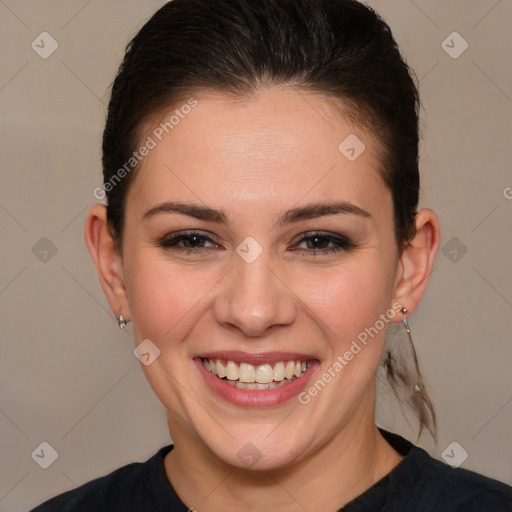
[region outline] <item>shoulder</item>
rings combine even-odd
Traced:
[[[424,451],[417,448],[419,459],[424,461],[424,470],[421,475],[420,481],[422,485],[424,495],[435,497],[432,501],[431,509],[437,511],[450,511],[479,512],[483,510],[491,510],[495,512],[512,512],[512,487],[498,481],[466,469],[452,467],[431,457]]]
[[[512,487],[501,482],[466,469],[452,467],[432,457],[424,450],[413,445],[399,436],[385,432],[385,436],[391,444],[403,454],[404,458],[391,474],[392,480],[389,504],[402,511],[427,512],[480,512],[486,510],[494,512],[512,512]]]
[[[62,493],[34,508],[31,512],[89,512],[93,510],[97,512],[122,510],[123,512],[144,510],[144,501],[146,494],[146,488],[153,473],[157,472],[166,454],[172,449],[171,444],[161,449],[146,462],[135,462],[122,467],[104,476],[95,479],[82,485],[75,489]]]

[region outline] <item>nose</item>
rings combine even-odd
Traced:
[[[255,262],[248,263],[236,255],[233,269],[228,274],[223,282],[220,293],[216,298],[213,309],[215,319],[222,326],[240,331],[245,337],[261,337],[277,326],[289,326],[295,321],[297,312],[296,302],[293,292],[287,285],[282,275],[277,271],[270,268],[269,263],[264,252]]]

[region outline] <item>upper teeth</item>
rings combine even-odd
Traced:
[[[238,364],[232,361],[227,361],[225,365],[218,359],[203,359],[205,368],[218,377],[233,381],[237,380],[244,383],[256,383],[265,384],[273,382],[280,382],[286,379],[291,379],[295,376],[298,377],[308,369],[308,362],[297,361],[279,362],[272,367],[270,364],[263,364],[256,366],[246,363],[242,363]]]

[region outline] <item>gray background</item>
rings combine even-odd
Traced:
[[[1,242],[0,293],[1,341],[0,374],[0,511],[21,512],[50,497],[132,461],[144,460],[169,441],[164,411],[147,384],[133,351],[130,329],[122,333],[110,312],[82,237],[87,209],[94,203],[93,189],[101,184],[100,146],[109,86],[122,57],[124,46],[162,1],[100,0],[0,0],[0,95],[2,147],[0,201]],[[512,422],[511,334],[512,330],[512,185],[510,136],[512,124],[512,4],[510,0],[436,1],[391,0],[370,2],[390,24],[403,51],[418,76],[423,103],[422,188],[421,205],[433,208],[440,217],[443,241],[424,301],[410,321],[421,365],[439,416],[439,441],[436,446],[425,436],[419,442],[437,459],[454,440],[448,454],[460,463],[466,450],[468,457],[461,465],[512,484],[511,426]],[[414,440],[413,428],[387,408],[380,415],[380,423]],[[31,454],[45,441],[58,452],[58,457],[48,469],[41,468]],[[47,31],[58,43],[58,49],[45,60],[30,46],[35,39],[40,53],[51,48],[48,38],[42,45],[40,34]],[[457,58],[452,57],[463,48],[463,40],[447,36],[456,30],[470,46]]]

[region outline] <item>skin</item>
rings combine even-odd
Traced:
[[[132,321],[136,345],[149,338],[162,352],[150,366],[141,366],[153,390],[168,410],[169,428],[175,447],[165,459],[166,472],[179,497],[189,506],[202,511],[277,509],[287,511],[335,511],[378,481],[401,461],[401,457],[382,437],[374,425],[376,372],[385,342],[387,325],[306,406],[295,398],[275,407],[239,407],[225,401],[209,390],[192,357],[210,350],[239,350],[249,353],[276,351],[310,353],[319,363],[309,383],[315,383],[349,348],[354,339],[396,303],[414,312],[425,289],[439,243],[439,226],[434,212],[421,209],[416,216],[417,235],[399,253],[394,236],[392,196],[379,175],[379,144],[368,130],[350,124],[325,96],[275,87],[238,100],[220,93],[197,93],[198,106],[146,156],[132,183],[127,197],[122,257],[109,234],[104,205],[94,205],[88,215],[85,238],[113,313]],[[275,221],[285,211],[310,204],[343,200],[365,210],[370,216],[342,213],[281,225]],[[229,223],[221,224],[175,213],[158,213],[142,220],[143,213],[168,200],[192,203],[223,211]],[[357,245],[354,249],[322,254],[311,242],[299,242],[300,235],[314,231],[347,236]],[[186,230],[196,230],[216,240],[188,252],[158,246],[161,237]],[[339,152],[338,144],[353,133],[367,146],[364,152],[352,163]],[[237,246],[250,235],[264,250],[250,265],[236,253]],[[263,456],[249,470],[236,455],[249,440]],[[404,316],[397,312],[392,322],[401,322]]]

